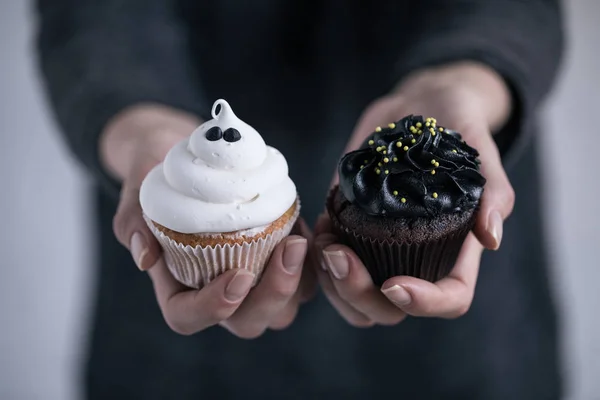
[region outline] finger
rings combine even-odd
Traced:
[[[316,256],[316,263],[315,267],[319,267],[324,271],[328,271],[323,258],[323,250],[329,245],[340,242],[339,241],[338,237],[332,232],[331,221],[328,213],[326,212],[319,216],[315,225],[315,244],[314,248]]]
[[[296,292],[283,308],[277,312],[269,322],[268,328],[275,330],[283,330],[287,328],[292,324],[295,319],[299,309],[299,305],[303,302],[302,299],[303,294],[299,289]]]
[[[291,325],[295,319],[299,309],[299,305],[308,301],[316,295],[317,284],[317,280],[314,268],[314,238],[309,228],[304,219],[300,218],[291,232],[307,238],[308,243],[307,252],[300,282],[299,288],[289,302],[284,307],[281,311],[277,313],[270,323],[268,329],[281,330],[285,329]]]
[[[377,126],[383,126],[395,121],[394,111],[400,109],[403,102],[401,97],[397,96],[392,96],[379,99],[369,106],[360,118],[342,154],[344,154],[357,149],[361,146],[367,136],[374,131]],[[333,187],[339,183],[339,177],[336,169],[329,187]]]
[[[237,309],[250,290],[254,279],[254,274],[244,269],[230,270],[219,276],[200,290],[193,290],[176,281],[168,270],[163,258],[159,258],[158,262],[148,270],[152,280],[156,296],[164,318],[171,329],[179,334],[188,335],[198,332],[216,324],[230,317]]]
[[[342,299],[340,297],[337,293],[332,281],[328,273],[320,269],[316,271],[319,283],[326,297],[330,303],[336,310],[344,320],[345,320],[351,325],[355,327],[364,328],[373,326],[375,322],[371,320],[365,315],[355,309]]]
[[[474,124],[463,129],[469,145],[475,148],[480,152],[481,172],[487,181],[484,190],[474,231],[477,237],[486,248],[493,250],[498,249],[501,243],[503,230],[503,222],[512,212],[515,200],[515,193],[504,170],[498,149],[488,129],[483,124]]]
[[[122,189],[119,205],[113,221],[113,230],[119,242],[124,246],[129,249],[138,268],[143,271],[155,264],[159,257],[161,252],[160,246],[148,228],[143,218],[143,214],[139,202],[139,188],[129,186],[125,184]]]
[[[226,321],[222,325],[239,337],[248,338],[254,338],[260,336],[267,328],[272,320],[287,304],[297,291],[307,250],[307,241],[304,237],[293,235],[286,238],[275,249],[266,268],[261,281],[249,295],[234,315]]]
[[[449,276],[435,283],[407,276],[394,277],[386,281],[382,286],[381,291],[391,301],[408,314],[414,316],[456,318],[465,314],[468,310],[472,302],[483,248],[474,235],[470,233],[462,248],[456,264]]]
[[[376,323],[386,325],[394,325],[400,322],[406,317],[405,313],[389,301],[373,283],[372,279],[364,265],[352,250],[343,245],[335,244],[327,247],[324,251],[324,258],[332,279],[333,285],[341,299]]]
[[[331,233],[322,233],[316,237],[315,241],[314,250],[316,254],[317,259],[317,263],[315,266],[326,272],[328,271],[328,269],[323,256],[323,250],[327,247],[331,245],[339,242],[339,238],[335,234]]]
[[[350,324],[356,327],[369,327],[374,325],[374,322],[341,299],[336,290],[327,269],[323,256],[323,250],[327,247],[337,242],[338,237],[331,233],[331,222],[327,213],[320,215],[315,226],[315,233],[320,232],[315,239],[314,251],[318,256],[318,263],[315,267],[315,272],[319,282],[328,300],[343,318]]]
[[[307,238],[307,254],[304,262],[305,266],[302,270],[302,274],[299,286],[299,299],[300,303],[307,302],[315,296],[317,291],[317,279],[314,271],[314,267],[319,259],[315,257],[314,244],[314,237],[308,225],[304,219],[300,218],[297,223],[292,233]]]

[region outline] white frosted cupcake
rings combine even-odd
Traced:
[[[140,192],[140,203],[149,227],[163,247],[168,267],[177,280],[189,287],[200,288],[225,271],[236,268],[243,268],[255,273],[257,281],[275,246],[289,234],[299,214],[300,208],[295,185],[288,175],[288,165],[283,155],[276,149],[266,145],[259,133],[237,117],[225,100],[217,100],[212,107],[212,118],[194,131],[189,139],[185,139],[170,150],[163,162],[152,169],[143,182]]]

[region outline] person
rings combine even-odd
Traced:
[[[558,399],[561,395],[560,359],[557,349],[557,318],[549,284],[540,209],[541,199],[537,150],[537,113],[555,78],[564,44],[559,0],[495,1],[280,1],[103,0],[37,0],[39,60],[49,98],[70,147],[94,178],[99,251],[90,261],[99,265],[93,325],[85,374],[85,392],[88,399],[313,398],[501,399]],[[223,97],[274,146],[285,154],[302,201],[302,220],[296,232],[275,250],[260,285],[251,290],[247,279],[227,272],[198,292],[180,287],[168,273],[158,247],[144,224],[138,200],[139,185],[150,168],[160,162],[173,144],[190,134],[209,114],[211,102]],[[357,147],[374,128],[412,113],[436,117],[440,124],[460,131],[468,143],[478,149],[487,181],[475,229],[466,240],[452,275],[434,284],[408,277],[394,277],[377,289],[354,252],[336,242],[325,215],[319,218],[341,153]]]

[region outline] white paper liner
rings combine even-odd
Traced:
[[[228,244],[209,247],[184,245],[175,241],[158,229],[145,214],[144,218],[149,228],[163,248],[166,263],[170,271],[176,280],[189,287],[200,289],[221,274],[231,269],[242,268],[255,274],[253,286],[258,282],[273,250],[283,239],[289,235],[300,213],[300,201],[296,199],[296,207],[294,213],[288,222],[280,229],[276,230],[262,238],[252,240],[243,244]]]

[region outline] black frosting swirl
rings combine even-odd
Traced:
[[[429,217],[445,213],[454,213],[471,210],[477,207],[486,181],[479,171],[479,153],[463,141],[461,135],[454,131],[438,126],[435,119],[410,115],[387,127],[377,128],[373,135],[367,138],[360,149],[346,154],[339,163],[340,188],[347,199],[362,208],[368,215],[412,218],[417,217]]]

